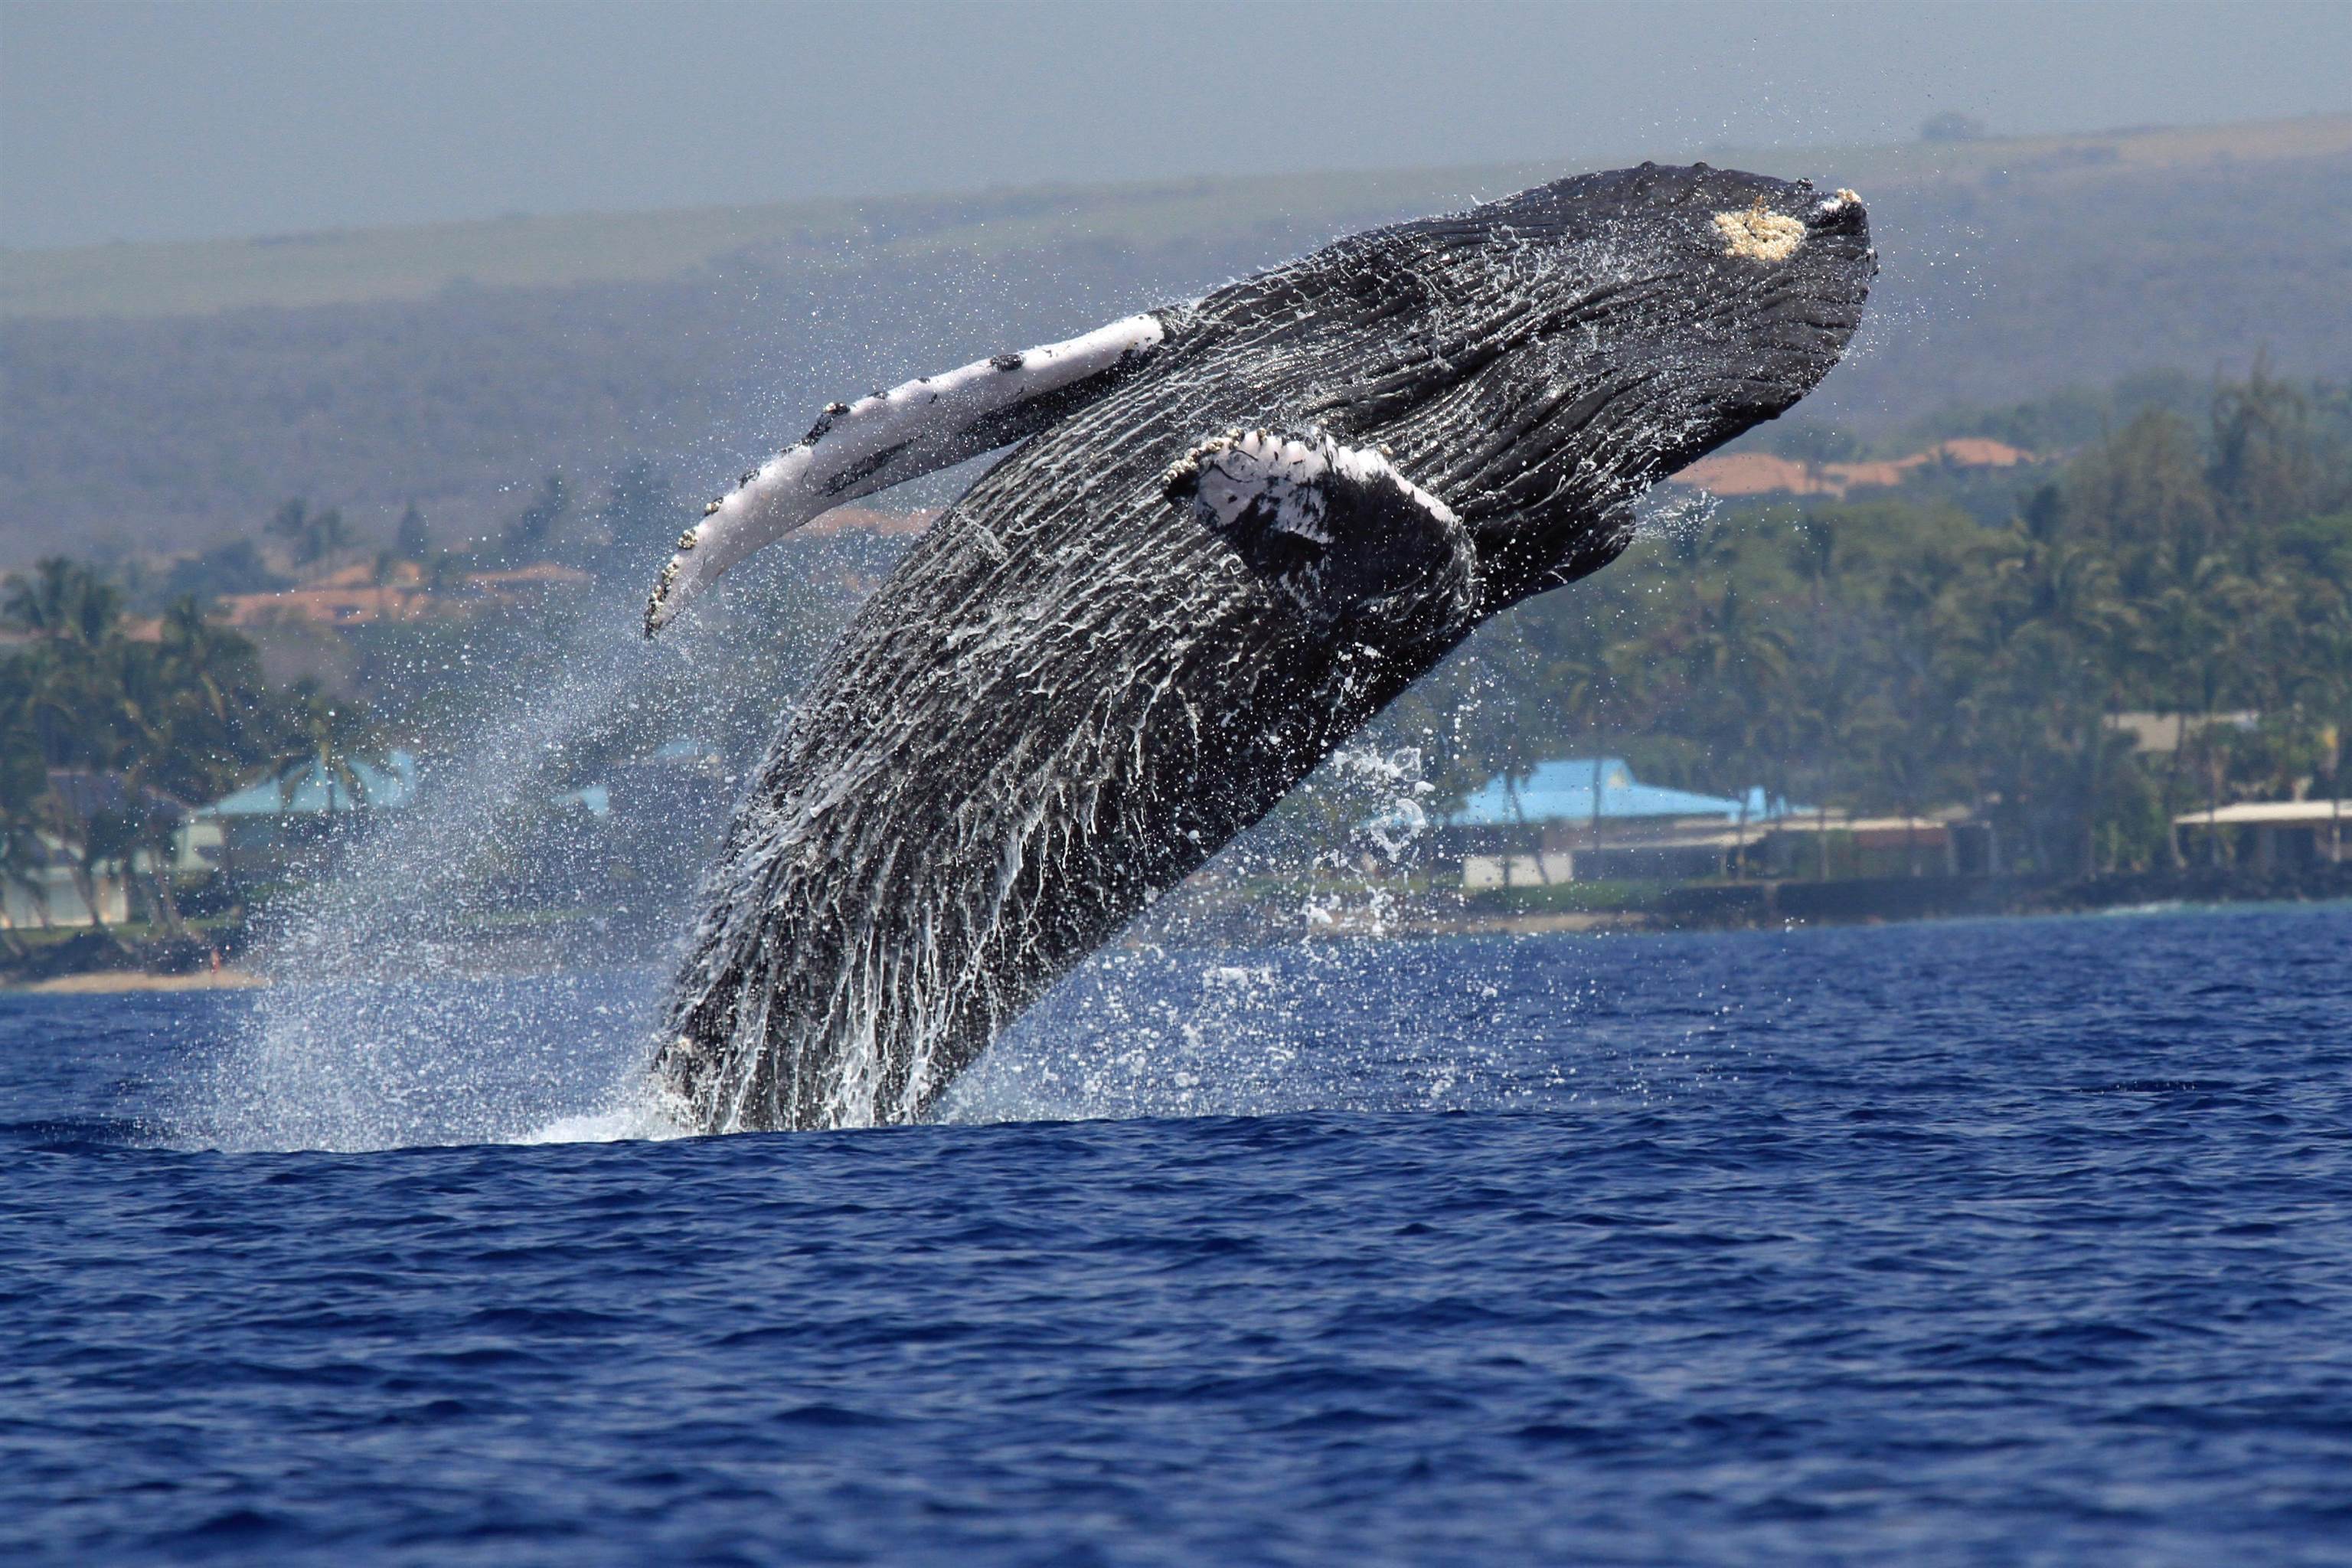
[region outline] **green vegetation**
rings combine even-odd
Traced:
[[[303,498],[288,500],[271,519],[268,531],[289,546],[297,565],[309,566],[351,543],[351,532],[340,511],[331,508],[312,510]]]
[[[364,706],[350,698],[331,698],[309,681],[274,688],[264,679],[255,645],[234,631],[205,620],[194,599],[184,597],[166,608],[152,642],[129,637],[121,591],[86,565],[56,557],[10,582],[1,616],[26,638],[0,659],[0,840],[15,874],[51,846],[61,853],[88,910],[100,910],[93,878],[101,862],[131,868],[153,926],[175,937],[185,931],[172,875],[173,840],[187,805],[206,802],[257,773],[313,759],[339,774],[371,736]]]
[[[1228,178],[649,215],[561,216],[193,246],[120,246],[0,258],[0,568],[46,556],[0,590],[0,876],[128,873],[131,931],[170,940],[239,904],[259,864],[174,877],[168,850],[184,809],[308,761],[348,777],[352,758],[398,743],[438,763],[474,754],[485,718],[557,693],[565,725],[508,781],[515,816],[484,853],[480,916],[527,923],[615,903],[632,856],[581,847],[585,808],[553,804],[692,738],[738,770],[904,541],[856,532],[801,539],[743,570],[721,606],[748,634],[708,638],[695,661],[632,663],[583,626],[620,626],[703,489],[796,433],[826,399],[1202,289],[1364,225],[1462,204],[1568,171],[1554,166]],[[2346,791],[2352,587],[2352,259],[2339,231],[2352,195],[2352,118],[2037,140],[1984,140],[1955,121],[1906,148],[1702,154],[1860,188],[1887,266],[1857,351],[1795,415],[1748,439],[1811,466],[1904,455],[1951,436],[1989,436],[2053,460],[2028,471],[1920,468],[1902,486],[1832,500],[1668,510],[1612,571],[1507,615],[1382,721],[1372,744],[1424,743],[1446,791],[1551,756],[1607,749],[1657,782],[1876,813],[1968,806],[1995,825],[2005,866],[2044,875],[2176,870],[2172,816],[2239,798]],[[213,616],[219,598],[287,589],[339,569],[352,582],[449,601],[464,612],[338,625],[331,612],[235,630]],[[1313,878],[1252,900],[1288,908],[1358,863],[1354,833],[1384,785],[1325,780],[1267,825],[1315,850]],[[1655,906],[1659,886],[1573,884],[1493,895],[1528,912]],[[654,795],[680,842],[639,861],[698,865],[699,805]],[[507,593],[472,576],[551,560],[593,580]]]
[[[2212,388],[2200,424],[2153,407],[2084,450],[2053,478],[2008,481],[2001,511],[1908,487],[1869,501],[1727,508],[1702,527],[1664,521],[1605,573],[1509,612],[1384,720],[1397,740],[1435,737],[1456,789],[1550,756],[1603,752],[1629,756],[1644,779],[1727,793],[1756,782],[1782,798],[1866,812],[1911,815],[1958,803],[1996,825],[2008,868],[2065,877],[2170,866],[2174,815],[2240,798],[2348,793],[2340,773],[2352,713],[2352,391],[2341,384],[2292,385],[2257,371],[2252,379]],[[2181,731],[2177,749],[2142,751],[2121,722],[2130,713]]]
[[[2175,377],[2000,410],[1958,412],[1947,428],[2060,427],[2091,406],[2113,421],[2067,462],[2019,470],[1930,470],[1862,500],[1665,506],[1609,571],[1506,614],[1377,723],[1370,746],[1423,745],[1444,795],[1561,754],[1623,754],[1646,780],[1729,795],[1758,783],[1780,798],[1876,815],[1965,806],[1996,826],[2005,868],[2048,877],[2176,871],[2172,816],[2239,798],[2347,793],[2341,776],[2352,710],[2352,388],[2284,381],[2260,370],[2188,401]],[[320,542],[320,571],[359,555],[301,502],[271,513],[272,556],[245,540],[167,567],[112,574],[58,558],[8,580],[0,658],[0,837],[12,866],[59,852],[86,895],[94,867],[131,868],[137,923],[169,937],[240,897],[236,876],[173,878],[169,841],[184,808],[306,762],[349,779],[352,759],[398,743],[438,760],[466,757],[484,718],[552,700],[565,718],[507,789],[516,821],[489,837],[483,910],[598,909],[639,863],[699,864],[700,807],[666,811],[679,844],[648,857],[625,847],[593,876],[572,852],[583,826],[556,804],[565,792],[608,781],[683,738],[740,767],[772,735],[778,712],[906,541],[858,531],[802,536],[748,567],[715,610],[757,633],[706,637],[695,661],[627,662],[634,641],[581,637],[581,626],[626,629],[638,586],[623,538],[676,527],[677,499],[658,468],[633,461],[594,493],[550,475],[473,551],[436,551],[421,509],[404,519],[402,542],[429,557],[404,581],[461,584],[469,571],[552,556],[587,568],[591,582],[487,614],[306,627],[313,679],[273,679],[294,628],[257,627],[256,641],[205,617],[206,595],[285,583],[284,563]],[[1389,802],[1385,784],[1333,776],[1286,804],[1266,830],[1311,852],[1316,877],[1349,874],[1355,826]],[[1664,885],[1577,883],[1495,893],[1485,902],[1529,913],[1659,908]],[[1259,874],[1294,908],[1301,887],[1281,856]]]

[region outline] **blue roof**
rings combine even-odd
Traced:
[[[196,813],[202,817],[248,816],[354,811],[362,807],[381,809],[407,807],[415,802],[417,787],[415,759],[406,751],[393,750],[383,766],[354,759],[349,765],[361,788],[356,798],[349,780],[333,776],[316,760],[225,796]]]
[[[610,789],[604,784],[590,784],[554,797],[551,804],[559,807],[581,807],[593,816],[604,817],[610,815]]]
[[[1507,826],[1558,820],[1589,821],[1594,815],[1594,758],[1552,760],[1539,763],[1512,790],[1506,776],[1496,776],[1473,793],[1445,819],[1454,826]],[[1622,759],[1603,758],[1598,761],[1601,776],[1599,816],[1605,819],[1696,817],[1738,818],[1742,801],[1640,784]],[[1780,802],[1768,806],[1762,789],[1750,789],[1746,805],[1750,820],[1765,819],[1790,809]]]

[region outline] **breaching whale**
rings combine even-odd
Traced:
[[[1645,166],[1559,180],[1465,212],[1368,231],[1204,297],[829,407],[803,440],[751,472],[678,542],[646,608],[650,637],[736,561],[832,506],[1017,442],[941,516],[856,617],[762,763],[709,879],[653,1065],[674,1115],[706,1132],[913,1121],[1024,1007],[1275,804],[1346,737],[1500,609],[1607,564],[1633,537],[1632,502],[1664,476],[1796,402],[1833,366],[1858,324],[1877,260],[1855,195],[1706,166]]]

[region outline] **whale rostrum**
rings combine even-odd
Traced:
[[[704,888],[704,910],[675,984],[653,1070],[677,1118],[702,1131],[859,1125],[918,1119],[1013,1017],[1147,905],[1266,812],[1338,744],[1499,609],[1605,565],[1632,538],[1631,503],[1658,479],[1797,401],[1833,366],[1857,327],[1876,266],[1863,204],[1851,194],[1723,170],[1647,166],[1558,181],[1475,209],[1366,232],[1197,300],[834,406],[805,440],[752,472],[680,541],[647,609],[650,636],[740,558],[828,508],[1005,445],[1013,447],[947,510],[859,612],[762,763]]]

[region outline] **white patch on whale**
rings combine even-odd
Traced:
[[[1318,429],[1295,437],[1262,430],[1234,430],[1199,446],[1162,475],[1162,490],[1173,502],[1188,506],[1202,524],[1232,539],[1244,558],[1268,573],[1283,595],[1296,606],[1320,619],[1372,597],[1391,596],[1428,572],[1430,585],[1444,575],[1439,558],[1451,552],[1436,541],[1462,538],[1459,518],[1444,501],[1408,479],[1381,452],[1342,445]],[[1330,600],[1331,576],[1342,561],[1353,563],[1359,580],[1336,601]],[[1380,586],[1363,582],[1361,569],[1369,564]]]
[[[1142,313],[1121,319],[1078,337],[986,359],[828,408],[810,436],[747,475],[738,489],[711,503],[701,521],[681,536],[649,599],[645,624],[648,637],[662,628],[730,566],[835,507],[953,465],[1003,442],[973,445],[975,428],[985,419],[1112,369],[1127,355],[1147,352],[1160,343],[1165,332],[1156,315]]]
[[[1332,479],[1368,485],[1383,479],[1443,524],[1457,521],[1451,509],[1440,499],[1407,479],[1380,452],[1343,446],[1318,432],[1305,438],[1286,438],[1264,431],[1236,431],[1202,445],[1168,473],[1162,483],[1172,490],[1188,490],[1203,522],[1228,531],[1256,510],[1265,527],[1328,546],[1332,541],[1327,526]]]
[[[1717,213],[1714,217],[1714,226],[1726,239],[1726,254],[1769,263],[1783,262],[1792,256],[1807,237],[1803,222],[1768,209],[1760,199],[1750,208]]]

